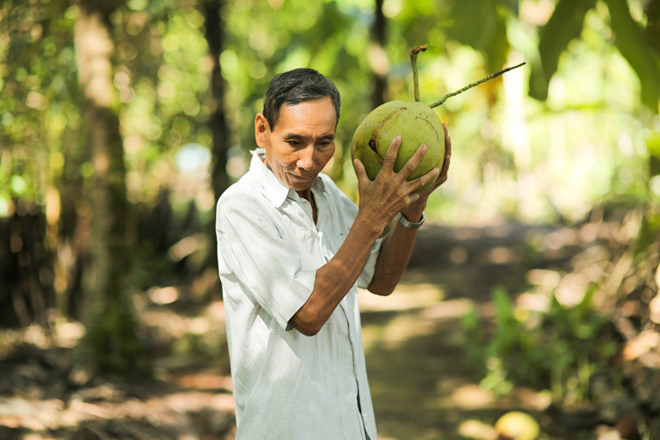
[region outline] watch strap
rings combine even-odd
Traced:
[[[421,227],[425,220],[425,216],[423,212],[421,218],[418,222],[411,222],[407,219],[400,212],[398,213],[397,214],[397,218],[400,223],[406,228],[411,229],[417,229]]]

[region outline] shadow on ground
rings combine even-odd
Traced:
[[[592,432],[576,430],[576,424],[550,415],[548,395],[531,389],[515,388],[505,397],[498,397],[480,386],[480,377],[466,367],[461,318],[475,307],[482,320],[492,319],[491,291],[498,285],[515,295],[526,289],[532,271],[546,268],[561,270],[579,252],[596,244],[597,235],[590,227],[528,226],[516,223],[481,228],[428,226],[420,232],[410,266],[394,295],[384,298],[361,292],[363,336],[380,440],[437,440],[469,439],[496,440],[493,423],[507,411],[522,410],[536,417],[543,431],[540,440],[591,439],[599,438]],[[152,301],[141,306],[140,315],[147,330],[150,346],[155,358],[158,381],[138,386],[94,380],[74,385],[67,367],[78,327],[60,327],[53,336],[37,328],[2,333],[0,365],[0,440],[72,439],[76,440],[137,439],[234,439],[235,432],[231,386],[224,333],[224,308],[218,298],[192,309],[167,299],[185,296],[174,287],[147,292]],[[27,349],[7,349],[7,344],[20,340]]]

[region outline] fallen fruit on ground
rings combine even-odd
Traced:
[[[495,425],[495,428],[501,440],[536,440],[540,434],[540,429],[538,424],[532,416],[524,412],[518,411],[513,411],[505,414],[499,418]]]

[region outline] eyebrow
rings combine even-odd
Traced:
[[[307,137],[299,134],[293,133],[284,136],[284,139],[306,140],[310,138]],[[319,137],[317,140],[334,140],[335,138],[335,134],[330,133]]]

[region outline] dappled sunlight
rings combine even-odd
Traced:
[[[462,436],[470,439],[485,440],[495,440],[499,437],[497,431],[490,425],[478,420],[470,419],[459,423],[458,431]]]
[[[482,408],[488,408],[492,406],[496,400],[495,395],[491,392],[485,390],[480,386],[473,384],[467,384],[456,388],[447,396],[440,399],[439,405],[442,407],[455,407],[468,410]]]
[[[428,283],[422,283],[416,284],[402,282],[396,287],[394,292],[389,296],[381,296],[372,294],[367,291],[360,289],[359,298],[360,309],[365,312],[374,311],[380,311],[409,310],[424,307],[435,302],[441,302],[446,293],[439,286]]]
[[[580,423],[591,426],[591,432],[579,431],[579,438],[617,438],[618,430],[611,425],[599,425],[597,420],[579,422],[584,415],[570,410],[593,395],[622,406],[620,392],[611,381],[616,375],[609,360],[616,354],[617,343],[610,327],[602,327],[601,307],[608,304],[607,289],[624,288],[631,291],[650,276],[660,277],[660,268],[643,266],[644,273],[631,272],[632,262],[616,243],[626,242],[634,217],[617,221],[594,221],[572,226],[533,226],[512,222],[503,226],[451,228],[435,225],[421,232],[411,266],[404,275],[400,289],[389,297],[379,298],[362,292],[364,340],[376,416],[383,434],[397,439],[492,438],[495,422],[504,412],[523,411],[535,417],[547,439],[562,439]],[[640,398],[650,400],[657,383],[658,339],[656,330],[636,331],[627,317],[638,316],[645,303],[631,297],[619,305],[619,323],[631,339],[621,346],[620,359],[628,363],[627,375],[633,362],[648,369],[648,374],[635,373],[635,391]],[[458,265],[444,250],[460,248],[467,262]],[[470,339],[470,320],[484,330],[480,337]],[[623,415],[610,409],[606,416],[607,424]],[[414,423],[405,408],[415,406]],[[553,371],[562,373],[552,379],[543,379]],[[646,293],[650,305],[654,290]],[[511,378],[521,376],[520,384]]]
[[[407,49],[427,43],[417,69],[420,102],[429,102],[505,66],[526,62],[522,67],[456,96],[434,109],[452,137],[453,151],[448,181],[430,196],[409,266],[395,292],[387,297],[358,293],[366,359],[380,440],[500,440],[494,424],[509,412],[527,413],[541,425],[541,440],[655,440],[660,430],[660,181],[659,54],[656,46],[657,0],[573,2],[569,0],[476,1],[256,0],[225,2],[194,0],[131,0],[124,2],[0,1],[0,181],[0,439],[232,440],[235,435],[234,404],[213,227],[216,202],[222,190],[245,174],[254,140],[254,115],[263,110],[262,94],[273,74],[304,65],[316,69],[336,82],[342,102],[334,157],[323,170],[352,201],[360,196],[349,149],[356,126],[381,100],[413,100],[414,87]],[[105,371],[133,377],[142,369],[150,378],[126,385]],[[91,10],[99,26],[85,38],[84,18]],[[93,287],[105,271],[110,275],[111,293]],[[87,310],[102,311],[87,321]],[[100,371],[86,374],[87,363]]]
[[[564,276],[555,290],[555,297],[560,304],[566,307],[574,307],[581,303],[588,291],[590,280],[580,273],[572,273]]]
[[[189,319],[167,310],[152,310],[150,311],[145,311],[141,314],[141,318],[146,325],[158,332],[157,336],[160,338],[170,339],[182,337],[188,329]]]
[[[0,334],[0,359],[7,357],[12,354],[18,343],[42,349],[47,349],[52,347],[73,348],[85,334],[85,327],[78,321],[70,321],[63,319],[59,319],[53,323],[51,328],[46,328],[36,324],[20,329],[3,330]]]
[[[448,300],[429,305],[420,313],[420,318],[425,320],[436,321],[450,319],[459,319],[467,313],[473,306],[473,302],[468,299],[455,299],[453,300]]]
[[[519,260],[522,258],[522,254],[514,249],[499,246],[491,249],[488,253],[486,257],[488,262],[495,264],[508,264]]]
[[[197,372],[195,373],[185,373],[179,374],[173,377],[173,382],[182,387],[203,390],[215,390],[222,389],[230,391],[233,389],[231,376],[227,375],[219,375],[212,372]]]
[[[535,312],[545,312],[549,310],[550,304],[550,299],[548,295],[541,293],[535,293],[525,292],[517,297],[515,301],[516,306],[528,311]]]
[[[189,289],[176,286],[151,287],[142,295],[135,297],[142,330],[142,340],[153,359],[155,380],[146,379],[130,383],[104,381],[99,378],[79,383],[74,371],[69,378],[65,373],[76,346],[86,330],[80,322],[56,319],[51,330],[36,325],[18,330],[3,330],[0,334],[0,367],[3,371],[0,384],[3,394],[0,398],[0,439],[8,428],[24,434],[23,439],[41,440],[79,436],[87,438],[110,438],[194,440],[200,438],[193,433],[215,433],[216,438],[231,439],[234,435],[234,402],[228,364],[224,331],[224,304],[219,300],[204,302],[195,312],[182,306],[181,301],[189,296]],[[205,283],[203,274],[198,282],[200,287]]]
[[[176,439],[186,439],[190,432],[195,432],[195,419],[190,415],[205,412],[217,419],[216,423],[229,423],[233,417],[234,401],[230,392],[204,391],[196,390],[175,392],[142,400],[132,396],[124,390],[116,388],[109,384],[87,389],[74,395],[66,402],[60,399],[32,399],[21,397],[14,397],[0,400],[0,416],[4,426],[31,430],[33,439],[51,439],[50,433],[80,427],[87,427],[92,432],[98,432],[105,423],[113,423],[120,427],[119,431],[132,438],[146,439],[166,437]],[[142,424],[141,420],[153,422],[159,429],[148,428]]]
[[[443,304],[444,291],[436,285],[428,283],[399,283],[392,295],[385,297],[371,294],[367,291],[359,291],[359,303],[365,324],[363,330],[363,343],[366,349],[372,344],[378,343],[394,349],[413,337],[428,334],[433,331],[435,320],[440,318],[447,310],[441,312],[428,310],[430,306],[436,304]],[[369,326],[369,314],[378,314],[382,313],[394,313],[385,326]],[[449,310],[457,310],[450,305]]]
[[[433,330],[433,326],[428,322],[421,321],[416,315],[401,315],[392,319],[383,330],[381,335],[379,341],[385,347],[389,349],[396,349],[402,346],[409,340],[414,337],[431,334]]]
[[[545,411],[552,402],[551,397],[547,392],[533,390],[525,387],[515,387],[505,396],[499,396],[492,391],[486,389],[477,383],[470,383],[463,380],[448,380],[444,378],[440,378],[437,385],[438,397],[436,405],[441,408],[454,408],[464,410],[485,410],[515,408],[523,408],[530,411]]]
[[[147,292],[149,299],[156,304],[161,305],[171,304],[180,298],[180,291],[177,287],[171,286],[159,287],[161,286],[152,286]]]
[[[660,334],[652,330],[643,331],[633,339],[627,342],[624,347],[622,353],[623,359],[628,360],[632,360],[637,359],[657,348],[660,344]],[[652,366],[660,364],[660,353],[655,353],[653,357],[656,359],[648,366]]]
[[[530,269],[526,275],[526,281],[532,285],[536,286],[539,291],[546,293],[550,293],[559,283],[561,279],[561,275],[555,270],[541,269]]]

